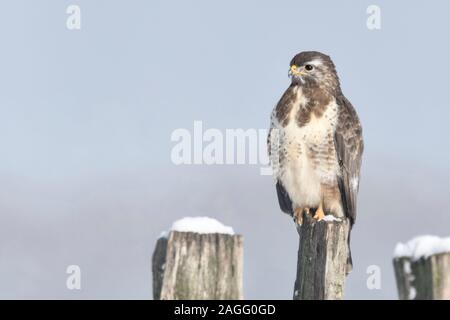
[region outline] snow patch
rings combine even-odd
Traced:
[[[234,235],[235,234],[233,228],[225,225],[215,219],[207,217],[186,217],[174,222],[170,230],[170,231],[187,232],[191,232],[203,234],[210,234],[214,233]]]
[[[322,220],[327,222],[331,222],[335,221],[339,222],[342,220],[340,219],[335,217],[334,215],[328,214],[329,215],[325,215],[325,216]]]
[[[406,243],[397,243],[394,252],[394,258],[409,257],[414,261],[418,260],[422,258],[427,258],[433,255],[443,253],[450,252],[450,237],[442,238],[437,236],[427,235],[422,235],[424,236],[419,236],[412,239]]]
[[[417,294],[417,292],[415,288],[416,287],[411,286],[409,290],[409,292],[408,299],[410,300],[414,300]]]
[[[410,300],[414,300],[417,294],[416,290],[413,284],[414,283],[415,277],[412,273],[411,265],[411,261],[409,260],[405,260],[403,264],[403,269],[406,276],[406,281],[408,282],[409,286],[408,299]]]

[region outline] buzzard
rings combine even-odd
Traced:
[[[338,76],[334,64],[328,55],[318,52],[310,51],[299,53],[291,60],[289,74],[291,78],[291,83],[272,112],[268,143],[269,155],[276,181],[276,190],[281,210],[293,217],[297,224],[301,224],[305,214],[312,214],[314,219],[321,220],[328,214],[338,218],[348,218],[352,227],[356,217],[356,205],[363,148],[362,128],[355,109],[342,93]],[[349,255],[349,266],[351,269],[351,255]]]

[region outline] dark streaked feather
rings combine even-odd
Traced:
[[[277,180],[276,186],[277,194],[279,205],[282,211],[292,216],[293,214],[292,200],[291,200],[289,195],[279,180]],[[267,138],[267,147],[269,158],[270,158],[272,150],[271,149],[271,141],[272,125]]]
[[[359,187],[360,170],[364,145],[363,146],[362,130],[360,122],[356,112],[350,102],[341,94],[337,99],[339,113],[337,125],[335,133],[335,146],[341,171],[338,177],[338,183],[341,195],[342,205],[346,216],[349,218],[351,227],[350,226],[348,237],[348,256],[346,269],[347,275],[352,269],[352,258],[350,246],[350,236],[352,227],[355,222],[357,213],[357,195]],[[356,189],[352,186],[352,179],[358,179],[358,185]]]
[[[357,211],[357,196],[359,185],[360,170],[363,151],[363,147],[362,130],[360,122],[355,110],[349,101],[341,94],[337,99],[339,113],[335,136],[335,145],[337,154],[341,169],[341,174],[338,178],[339,189],[341,193],[343,209],[347,217],[350,219],[351,225],[355,222]],[[358,182],[358,188],[353,188],[352,183],[356,178]]]
[[[282,211],[290,215],[293,215],[292,201],[291,201],[290,197],[285,189],[282,185],[280,181],[277,181],[276,186],[277,194],[280,207]]]

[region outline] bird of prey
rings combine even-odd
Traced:
[[[363,148],[362,128],[355,109],[342,93],[338,76],[334,64],[328,55],[318,52],[310,51],[299,53],[291,60],[289,74],[291,78],[291,83],[272,112],[270,129],[268,139],[268,149],[276,184],[276,190],[281,210],[293,217],[297,224],[302,224],[304,214],[310,214],[319,221],[329,214],[337,218],[348,218],[352,227],[356,217],[356,205]],[[349,255],[349,264],[351,269],[351,255]]]

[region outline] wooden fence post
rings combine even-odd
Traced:
[[[297,267],[297,275],[294,290],[294,300],[320,300],[343,299],[344,295],[344,290],[347,271],[348,245],[347,242],[349,227],[349,223],[347,219],[341,220],[327,221],[323,220],[318,222],[313,219],[310,215],[305,215],[303,223],[298,229],[300,238]]]
[[[406,256],[402,257],[395,257],[393,261],[396,280],[398,293],[400,300],[450,300],[450,253],[440,253],[426,257],[422,257],[418,259],[414,259]]]
[[[188,232],[171,231],[167,238],[163,237],[158,239],[153,256],[152,266],[153,274],[153,291],[154,299],[169,300],[186,300],[209,299],[213,300],[234,299],[243,299],[243,238],[239,235],[222,234],[218,233],[204,234]]]

